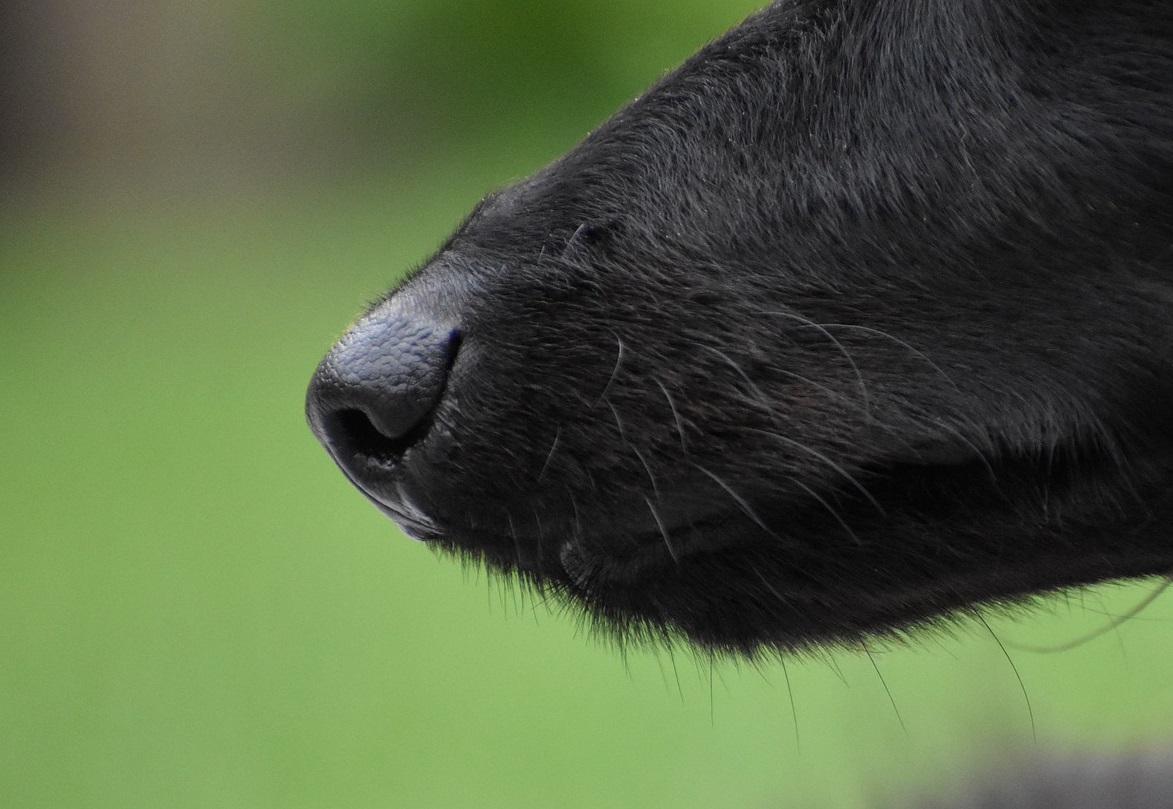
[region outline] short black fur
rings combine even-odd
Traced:
[[[371,312],[420,311],[452,325],[460,341],[439,400],[407,448],[347,469],[360,486],[415,535],[570,597],[626,637],[685,637],[708,648],[749,653],[905,631],[955,611],[1109,579],[1173,571],[1173,4],[1162,0],[788,0],[773,4],[705,48],[547,168],[485,200],[429,262]],[[320,430],[322,399],[311,389],[310,420],[338,458],[338,440]]]

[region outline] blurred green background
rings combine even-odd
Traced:
[[[304,428],[303,389],[318,359],[359,308],[428,254],[484,192],[542,166],[671,66],[753,9],[754,0],[488,0],[96,2],[18,0],[0,11],[0,487],[0,807],[851,807],[949,782],[955,771],[1015,750],[1131,745],[1164,735],[1173,712],[1173,598],[1166,598],[1119,629],[1058,655],[1023,648],[1075,639],[1138,601],[1152,586],[1095,589],[1016,620],[1002,615],[923,638],[911,649],[877,647],[749,667],[648,649],[623,654],[583,632],[580,623],[407,540],[349,487]]]

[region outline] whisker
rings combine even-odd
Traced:
[[[543,464],[538,477],[539,482],[543,481],[552,458],[553,458],[561,436],[562,428],[559,424],[550,449]]]
[[[565,486],[570,503],[573,515],[573,522],[572,533],[578,545],[582,547],[582,521],[578,505],[570,486]]]
[[[784,675],[791,712],[795,735],[796,751],[801,753],[801,740],[795,700],[791,681],[785,659],[783,657],[780,661]]]
[[[680,439],[680,445],[683,453],[688,454],[687,442],[682,419],[669,392],[660,380],[654,379],[664,396],[668,404],[674,419],[678,435]]]
[[[748,428],[748,431],[761,434],[773,439],[780,441],[809,454],[817,459],[842,476],[868,500],[881,516],[887,516],[884,508],[868,490],[850,473],[840,465],[823,453],[796,440],[784,435],[774,433],[758,428]]]
[[[630,443],[626,436],[622,420],[615,405],[610,400],[604,399],[605,402],[612,412],[621,440],[630,447]]]
[[[650,499],[645,496],[644,500],[648,507],[656,523],[663,538],[664,543],[671,557],[675,563],[679,564],[679,559],[673,546],[670,539],[669,533]]]
[[[604,388],[595,403],[596,407],[599,402],[606,400],[607,395],[619,372],[620,368],[625,352],[625,347],[620,337],[613,332],[612,335],[615,339],[618,345],[618,351],[616,360],[611,374]]]
[[[562,253],[562,257],[565,258],[575,244],[578,238],[584,231],[587,227],[587,223],[583,221],[575,230],[567,241]]]
[[[670,643],[665,646],[671,664],[681,704],[684,705],[685,701],[681,684],[680,677],[674,653],[672,644]]]
[[[772,311],[766,311],[761,314],[790,318],[798,321],[803,325],[816,329],[838,348],[852,368],[858,381],[865,414],[870,418],[870,411],[869,396],[864,378],[854,359],[843,344],[824,326],[810,319],[792,312]]]
[[[862,545],[862,542],[847,522],[837,510],[825,499],[818,494],[811,488],[794,478],[791,482],[806,491],[811,497],[817,501],[827,510],[849,535],[856,545]]]
[[[545,531],[536,505],[531,508],[533,513],[537,535],[535,542],[536,552],[535,556],[539,575],[543,575],[543,551],[545,544]]]
[[[985,469],[992,483],[997,483],[997,475],[989,458],[986,451],[969,439],[958,429],[940,420],[933,420],[932,425],[947,432],[971,449]],[[1054,447],[1050,447],[1052,457],[1048,460],[1048,464],[1052,463]]]
[[[660,493],[656,479],[650,467],[643,454],[633,445],[628,444],[629,447],[639,460],[645,472],[648,477],[657,500],[660,500]]]
[[[1007,643],[1009,647],[1019,650],[1044,654],[1065,652],[1079,647],[1117,629],[1127,622],[1138,616],[1173,586],[1173,574],[1167,574],[1153,591],[1147,594],[1136,604],[1122,614],[1112,616],[1108,623],[1071,641],[1054,645],[1035,645]]]
[[[717,475],[700,465],[693,463],[692,465],[715,482],[735,501],[744,514],[769,535],[782,542],[782,538],[769,528],[765,523],[754,511],[745,499]]]
[[[708,345],[702,345],[701,347],[715,354],[730,366],[757,398],[759,404],[772,417],[777,416],[776,409],[770,402],[757,385],[738,363],[720,350]],[[797,380],[824,393],[830,398],[841,402],[855,409],[860,409],[859,403],[824,385],[795,372],[780,368],[772,368],[771,371]]]
[[[989,633],[1001,651],[1012,670],[1017,681],[1025,702],[1031,727],[1033,740],[1038,743],[1037,729],[1033,709],[1030,698],[1020,673],[1004,645],[989,625],[980,611],[975,609],[973,613]]]
[[[887,695],[894,712],[903,731],[907,734],[907,729],[899,709],[890,689],[877,664],[869,648],[865,644],[862,649],[870,662],[881,683],[883,689]]]
[[[827,329],[836,328],[856,330],[876,335],[889,340],[903,347],[917,356],[944,378],[954,389],[960,392],[960,388],[948,374],[935,362],[922,351],[909,343],[884,331],[870,327],[856,324],[832,323],[822,325]]]
[[[506,521],[508,526],[509,534],[512,539],[515,549],[516,558],[520,561],[522,558],[522,550],[520,541],[514,520],[512,512],[507,509],[505,511]]]

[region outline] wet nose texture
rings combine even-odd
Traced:
[[[419,315],[376,311],[359,322],[340,340],[320,364],[311,381],[307,395],[307,413],[312,430],[341,466],[353,477],[363,475],[360,469],[373,461],[383,465],[394,465],[405,451],[427,434],[431,415],[442,396],[459,344],[459,330]]]

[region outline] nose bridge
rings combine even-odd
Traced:
[[[375,307],[364,318],[384,312],[402,317],[425,318],[437,323],[444,323],[463,329],[485,274],[489,272],[486,262],[454,245],[450,245],[430,259],[424,266],[396,288],[389,296]]]

